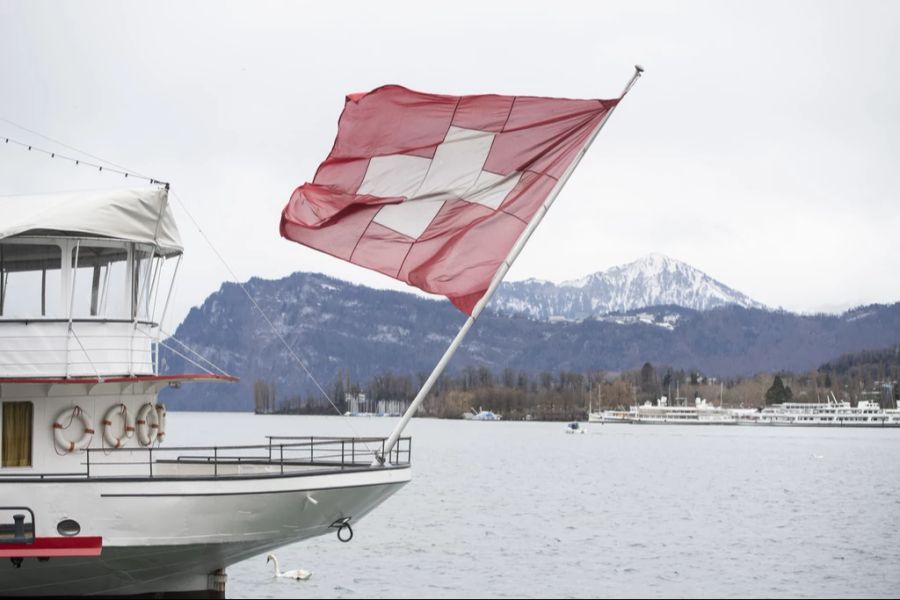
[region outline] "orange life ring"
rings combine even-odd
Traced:
[[[57,447],[66,454],[85,450],[89,445],[95,432],[90,416],[77,405],[61,412],[53,423],[54,437]],[[66,438],[64,433],[71,425],[76,418],[81,422],[83,429],[82,436],[77,440],[73,441]],[[66,425],[62,424],[66,421]]]
[[[119,448],[127,443],[127,440],[134,436],[135,428],[135,424],[125,404],[121,403],[113,406],[107,411],[101,423],[103,427],[103,435],[104,439],[108,445],[114,448]],[[117,410],[122,419],[122,434],[118,436],[115,435],[113,429],[113,418]]]
[[[135,427],[138,441],[142,447],[149,447],[157,440],[159,432],[159,414],[154,408],[153,403],[147,402],[138,411],[135,422]]]

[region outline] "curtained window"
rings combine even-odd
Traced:
[[[28,467],[32,465],[32,439],[33,417],[33,404],[29,402],[2,402],[2,467]]]

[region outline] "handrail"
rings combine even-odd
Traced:
[[[0,473],[0,481],[17,479],[34,480],[97,480],[114,478],[137,479],[213,479],[226,478],[286,476],[298,474],[296,467],[319,467],[343,470],[371,469],[371,452],[361,452],[357,444],[378,442],[383,446],[387,438],[372,437],[267,436],[268,444],[222,446],[201,446],[90,448],[83,452],[82,471],[65,473]],[[392,452],[394,466],[405,466],[411,464],[411,437],[402,437]],[[179,473],[164,469],[168,466],[186,465],[201,466],[209,469],[208,473]],[[240,468],[253,466],[278,467],[278,473],[266,470],[243,473]],[[145,474],[121,471],[130,467],[146,469]],[[134,460],[115,460],[123,455]],[[228,472],[229,467],[238,467],[238,471]],[[112,474],[103,474],[113,469],[118,470]],[[275,443],[284,439],[289,443]]]

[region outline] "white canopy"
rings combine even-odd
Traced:
[[[157,245],[164,255],[178,254],[184,251],[180,235],[167,199],[167,190],[161,186],[146,188],[62,193],[61,194],[0,197],[0,240],[13,236],[49,232],[58,232],[68,234],[83,234]]]

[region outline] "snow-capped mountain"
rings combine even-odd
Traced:
[[[492,309],[503,314],[522,314],[538,320],[562,319],[576,321],[617,312],[626,312],[651,306],[672,305],[702,311],[727,305],[764,309],[764,305],[714,279],[690,265],[655,252],[630,263],[592,274],[580,279],[559,284],[532,279],[526,281],[503,283],[491,303]]]

